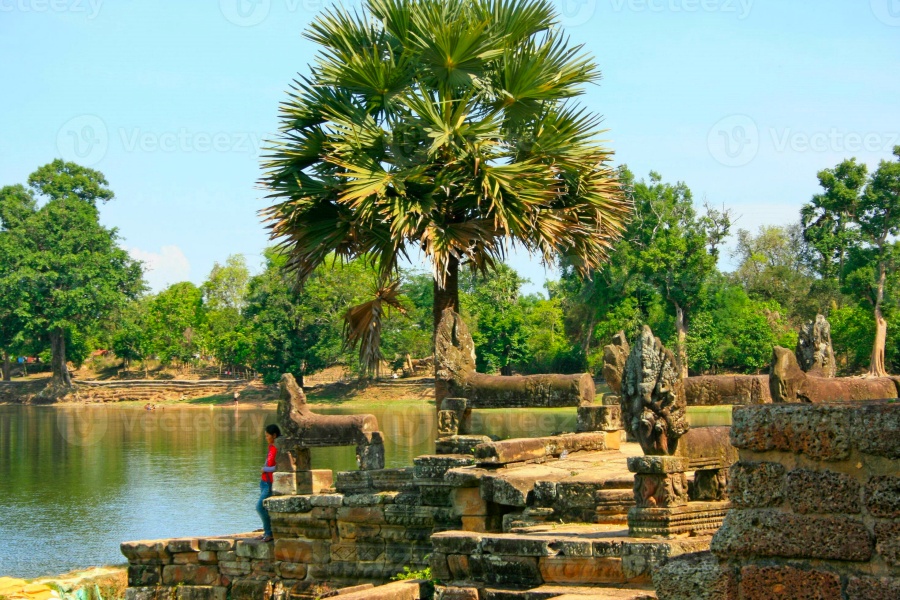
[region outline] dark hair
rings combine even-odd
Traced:
[[[277,438],[281,435],[280,427],[276,424],[269,424],[265,429],[266,433],[273,435]]]

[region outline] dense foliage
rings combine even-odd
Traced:
[[[103,227],[99,221],[98,204],[111,200],[114,195],[102,173],[75,164],[56,160],[34,171],[28,179],[29,189],[17,186],[0,190],[0,243],[4,250],[0,274],[0,288],[5,292],[0,303],[0,313],[12,315],[12,322],[18,324],[19,332],[4,331],[2,343],[22,344],[27,336],[36,344],[49,344],[54,383],[65,386],[72,383],[66,365],[67,359],[82,360],[85,349],[84,338],[101,330],[111,314],[140,292],[142,284],[141,267],[118,244],[117,230]]]
[[[883,161],[873,173],[851,160],[818,174],[823,191],[802,209],[799,223],[736,231],[732,248],[733,272],[719,270],[721,243],[730,234],[730,211],[696,206],[686,183],[666,183],[658,173],[639,181],[623,166],[617,177],[627,183],[635,214],[610,260],[585,279],[567,259],[560,260],[560,280],[547,283],[545,294],[523,294],[526,279],[502,262],[485,274],[463,270],[459,284],[461,310],[475,338],[477,367],[484,372],[517,373],[599,371],[603,347],[619,329],[633,336],[645,322],[672,348],[681,348],[690,374],[765,372],[773,345],[795,347],[798,327],[821,312],[830,319],[839,369],[845,375],[872,369],[874,349],[882,348],[885,371],[900,373],[900,336],[893,324],[900,313],[900,282],[895,265],[898,253],[896,214],[900,214],[900,147],[894,161]],[[379,269],[362,258],[343,262],[333,254],[310,274],[302,289],[285,266],[290,255],[277,248],[267,250],[263,269],[254,275],[243,257],[233,256],[214,266],[201,286],[182,281],[154,294],[143,293],[139,266],[119,247],[116,232],[98,225],[98,204],[113,197],[101,173],[58,160],[38,170],[25,185],[0,188],[0,355],[6,358],[28,355],[80,363],[94,350],[110,349],[127,364],[212,365],[222,369],[254,370],[271,382],[287,370],[300,378],[335,364],[364,375],[357,352],[345,343],[347,309],[369,301],[381,282]],[[379,344],[384,367],[401,368],[407,355],[420,359],[432,353],[434,290],[432,273],[400,270],[395,302],[385,310]]]

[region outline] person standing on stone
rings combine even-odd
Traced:
[[[263,534],[259,539],[265,542],[269,542],[273,540],[270,517],[264,505],[264,500],[270,497],[273,492],[273,474],[276,469],[276,460],[277,450],[274,444],[277,437],[281,435],[280,428],[275,424],[270,424],[265,429],[265,437],[268,444],[268,448],[266,460],[262,469],[260,487],[260,495],[256,509],[263,523]]]

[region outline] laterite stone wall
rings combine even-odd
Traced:
[[[688,599],[745,600],[802,599],[880,600],[900,598],[900,405],[895,400],[836,404],[777,404],[734,408],[731,441],[740,450],[740,460],[730,469],[729,496],[733,506],[711,544],[711,553],[673,560],[658,571],[654,579],[660,600]]]

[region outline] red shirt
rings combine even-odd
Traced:
[[[270,445],[268,449],[267,458],[265,464],[266,467],[274,467],[276,464],[276,458],[277,450],[274,445]],[[269,483],[273,482],[273,473],[262,472],[262,480]]]

